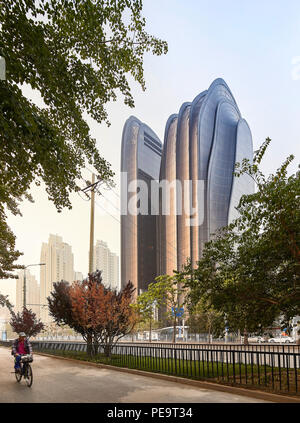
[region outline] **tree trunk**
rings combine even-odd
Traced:
[[[88,357],[92,357],[93,353],[92,334],[91,336],[91,334],[87,334],[87,353]]]
[[[208,339],[209,337],[208,342],[210,345],[211,343],[211,327],[209,324],[208,331]]]
[[[110,358],[111,356],[111,345],[112,344],[108,343],[106,345],[105,343],[104,349],[104,353],[106,357]]]
[[[174,318],[173,329],[173,343],[176,343],[176,317]]]
[[[150,316],[150,327],[149,340],[151,343],[152,339],[152,320]]]
[[[97,339],[95,342],[94,340],[93,347],[93,351],[94,355],[97,355],[99,350],[99,343]]]
[[[248,333],[246,327],[244,330],[244,345],[248,345],[249,344],[248,341]]]

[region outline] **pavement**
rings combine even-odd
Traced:
[[[92,367],[83,363],[76,363],[40,355],[34,355],[34,360],[32,364],[33,374],[33,386],[29,389],[23,379],[18,384],[13,373],[13,358],[10,354],[10,349],[0,347],[0,372],[1,376],[0,383],[0,403],[98,403],[224,403],[267,403],[268,401],[233,394],[195,387],[182,385],[176,382],[161,380],[150,377],[130,374],[104,368]]]

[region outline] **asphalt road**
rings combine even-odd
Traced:
[[[205,389],[187,386],[172,382],[100,368],[93,367],[48,357],[36,355],[32,364],[34,380],[32,387],[28,388],[23,380],[18,384],[13,373],[13,358],[10,354],[10,349],[0,347],[0,403],[91,403],[137,403],[141,402],[154,403],[250,403],[268,402],[248,397],[241,396]]]

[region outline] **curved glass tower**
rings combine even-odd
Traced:
[[[121,216],[121,286],[125,285],[130,280],[136,288],[135,294],[139,295],[142,291],[146,290],[149,283],[153,282],[157,274],[157,258],[158,254],[157,247],[158,243],[157,234],[158,204],[153,204],[151,197],[151,181],[159,179],[162,145],[156,134],[145,124],[132,116],[126,121],[123,131],[121,151],[121,207],[122,211]],[[157,214],[150,213],[156,208]]]
[[[145,216],[122,216],[121,226],[122,242],[121,250],[122,262],[122,281],[137,280],[137,284],[143,289],[159,274],[172,274],[173,269],[180,270],[189,257],[194,264],[200,259],[205,243],[210,240],[219,228],[225,226],[237,216],[236,208],[242,195],[254,192],[254,183],[249,176],[234,177],[234,167],[236,162],[240,162],[245,158],[252,160],[253,155],[252,136],[248,124],[242,117],[233,95],[224,80],[216,79],[207,90],[202,92],[191,102],[184,103],[177,114],[171,115],[166,124],[163,148],[158,138],[148,127],[132,117],[125,124],[122,141],[122,171],[128,171],[128,181],[145,174],[148,185],[151,178],[158,181],[161,186],[164,181],[170,184],[169,195],[165,195],[160,187],[159,204],[159,216],[148,216],[146,221]],[[138,231],[145,231],[145,227],[152,228],[152,239],[146,242],[149,248],[155,245],[156,254],[150,255],[143,245],[143,237],[138,237]],[[145,253],[147,258],[147,271],[142,271],[138,264],[143,261]],[[152,143],[147,147],[147,133],[152,139]],[[126,223],[131,227],[130,231],[124,227]],[[149,275],[148,283],[143,275]],[[190,219],[197,223],[192,224]],[[153,148],[150,153],[149,147]]]

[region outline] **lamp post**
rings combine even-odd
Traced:
[[[41,263],[37,264],[32,264],[25,266],[24,271],[23,289],[23,308],[26,308],[26,269],[31,266],[37,266],[46,265],[46,263]]]

